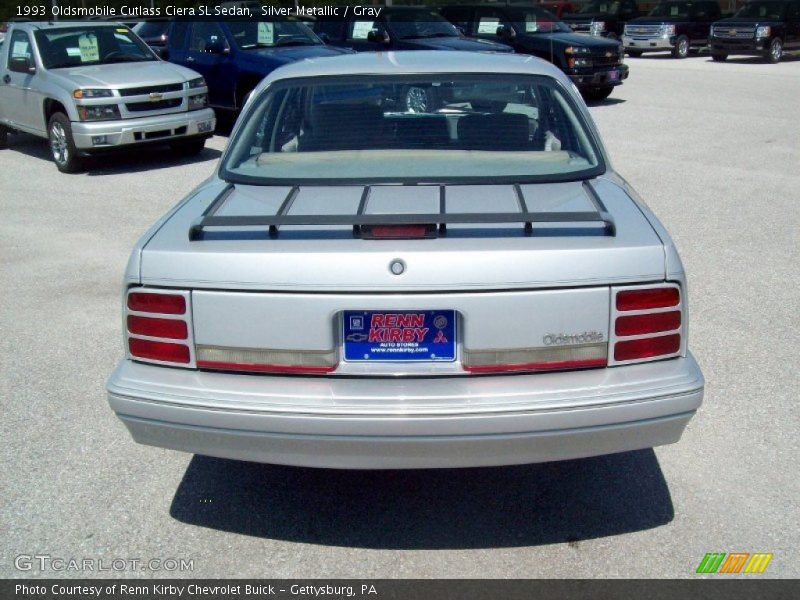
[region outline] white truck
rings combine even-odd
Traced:
[[[198,154],[215,129],[215,113],[208,106],[208,92],[205,80],[192,70],[162,61],[134,34],[123,24],[96,22],[12,22],[0,49],[0,149],[7,146],[9,133],[24,132],[48,139],[53,160],[60,171],[70,173],[80,171],[87,156],[127,147],[167,143],[177,151],[189,155]]]

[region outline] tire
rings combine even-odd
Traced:
[[[782,58],[783,54],[783,47],[782,42],[780,38],[773,38],[765,56],[766,61],[771,64],[776,64],[780,62]]]
[[[58,112],[52,115],[48,122],[48,140],[52,157],[59,171],[66,173],[76,173],[81,171],[84,166],[84,160],[78,155],[78,151],[75,146],[69,119],[64,113]]]
[[[204,150],[206,139],[200,139],[198,140],[190,140],[172,143],[170,146],[175,153],[185,157],[191,157],[199,155]]]
[[[0,149],[5,149],[8,145],[8,129],[3,126],[0,126]]]
[[[436,104],[436,98],[433,89],[417,86],[408,86],[402,89],[401,100],[401,105],[406,111],[414,113],[425,113],[435,110]]]
[[[587,101],[597,102],[605,100],[610,95],[613,90],[613,86],[606,86],[608,87],[597,88],[593,88],[587,89],[582,91],[582,94]]]
[[[629,56],[638,58],[642,56],[643,52],[640,50],[631,50],[629,49],[625,51]]]
[[[727,60],[728,55],[724,53],[712,53],[712,60],[716,62],[723,62]]]
[[[677,39],[672,51],[672,57],[680,59],[685,59],[689,55],[690,47],[689,39],[685,35],[681,35]]]

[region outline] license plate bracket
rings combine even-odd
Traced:
[[[350,310],[342,312],[342,337],[344,349],[344,361],[349,362],[452,362],[456,360],[457,339],[456,314],[455,310],[358,311]]]

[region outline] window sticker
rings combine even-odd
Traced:
[[[374,29],[375,21],[356,21],[353,26],[352,39],[361,39],[366,40],[370,31]]]
[[[270,22],[258,22],[257,37],[257,43],[261,45],[274,45],[274,25]]]
[[[12,48],[12,58],[26,58],[30,59],[31,55],[29,49],[29,43],[26,41],[15,41]]]
[[[535,18],[535,15],[530,14],[526,14],[525,21],[525,31],[529,33],[538,31],[538,25]]]
[[[676,5],[677,6],[673,6],[670,8],[670,12],[671,16],[678,16],[680,7]]]
[[[66,50],[67,56],[72,57],[80,57],[81,55],[80,49],[76,47],[67,47]]]
[[[499,18],[495,17],[482,17],[479,23],[478,30],[478,34],[487,34],[496,35],[498,28],[500,24]]]
[[[125,34],[129,32],[128,31],[126,28],[117,28],[116,31],[117,33],[121,33]]]
[[[80,36],[79,41],[79,47],[81,62],[99,62],[99,49],[97,37],[93,34],[85,34]]]

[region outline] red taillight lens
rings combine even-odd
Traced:
[[[645,310],[675,306],[679,303],[680,299],[678,288],[673,287],[658,288],[631,290],[618,292],[616,296],[616,308],[620,311]]]
[[[190,362],[190,350],[186,345],[131,338],[128,340],[129,350],[132,356],[152,360],[176,363],[187,364]]]
[[[617,342],[614,347],[614,359],[617,361],[624,361],[650,358],[663,355],[673,354],[679,351],[681,342],[680,334],[673,334],[664,336],[624,341]]]
[[[129,309],[139,312],[157,313],[164,314],[184,314],[186,311],[186,304],[185,299],[182,295],[133,292],[128,295],[127,305]]]
[[[128,331],[133,334],[173,339],[186,339],[188,336],[188,330],[186,322],[179,320],[154,318],[129,315],[127,318],[127,323]]]
[[[434,225],[428,225],[423,224],[419,225],[375,225],[362,227],[362,237],[380,239],[421,239],[435,236],[436,229]]]
[[[674,330],[679,328],[681,324],[681,311],[670,311],[668,312],[644,314],[618,317],[615,324],[615,333],[619,336],[626,336],[641,335]]]

